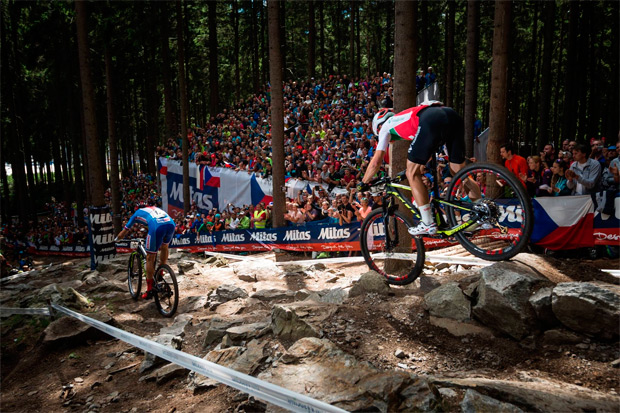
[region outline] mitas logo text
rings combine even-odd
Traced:
[[[176,245],[187,245],[191,244],[190,239],[188,238],[173,238],[171,242],[171,245],[175,246]]]
[[[310,240],[311,238],[310,231],[288,230],[290,231],[286,231],[283,241],[303,241]]]
[[[349,238],[350,234],[349,228],[337,228],[331,227],[329,228],[323,228],[320,233],[318,239],[334,239]]]
[[[259,232],[257,233],[252,233],[250,237],[251,242],[252,241],[263,242],[275,242],[277,239],[277,234],[275,233]]]
[[[221,242],[245,242],[245,238],[244,234],[243,234],[226,233],[222,235],[222,239]]]

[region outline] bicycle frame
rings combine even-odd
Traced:
[[[472,225],[476,222],[478,215],[471,207],[471,202],[459,201],[448,201],[434,197],[431,202],[435,215],[435,219],[438,227],[436,236],[443,238],[450,237],[464,229]],[[414,218],[420,220],[421,216],[419,211],[406,196],[403,195],[400,190],[412,191],[410,187],[399,183],[397,183],[405,179],[404,174],[399,174],[398,178],[398,182],[389,181],[386,186],[386,194],[383,198],[387,205],[384,204],[384,213],[398,207],[393,204],[393,199],[395,198],[401,201],[404,206],[413,214]],[[443,206],[447,206],[465,211],[471,214],[470,219],[464,223],[454,227],[449,226],[440,210]],[[431,160],[431,167],[435,173],[434,174],[433,190],[435,194],[439,194],[439,190],[436,169],[436,155],[433,154]]]

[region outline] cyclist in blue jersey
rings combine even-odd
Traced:
[[[175,230],[175,224],[172,218],[166,212],[159,208],[141,203],[136,211],[125,225],[124,229],[119,233],[115,240],[116,241],[125,237],[129,229],[137,222],[148,226],[148,234],[146,238],[146,250],[147,254],[146,267],[147,290],[142,296],[143,300],[152,298],[153,283],[155,268],[155,262],[157,253],[161,247],[160,264],[166,264],[169,252],[168,247]]]

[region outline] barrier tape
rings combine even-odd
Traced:
[[[313,413],[326,412],[347,412],[341,409],[281,387],[217,364],[171,348],[127,332],[58,305],[52,303],[51,307],[55,310],[75,318],[127,343],[187,369],[191,370],[267,402],[292,411],[300,411]]]
[[[16,314],[33,315],[39,315],[50,316],[50,312],[48,308],[6,308],[0,307],[0,316],[8,316]]]

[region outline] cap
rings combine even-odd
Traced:
[[[222,216],[219,214],[215,214],[216,219],[217,218],[220,218]]]

